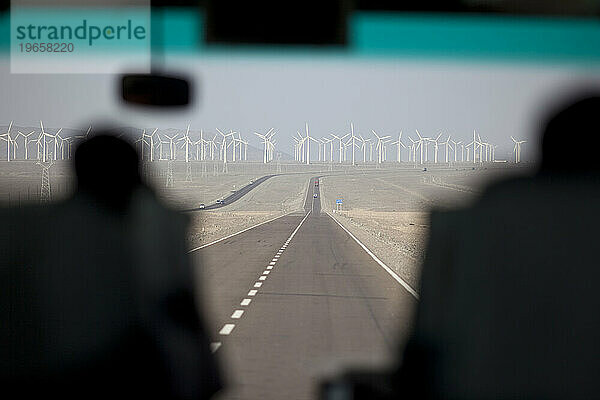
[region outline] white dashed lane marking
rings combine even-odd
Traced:
[[[235,326],[235,324],[225,324],[218,334],[223,335],[229,335],[233,330]]]
[[[212,353],[216,352],[221,345],[221,342],[213,342],[211,343],[210,344],[210,349]]]
[[[280,248],[263,273],[259,278],[259,281],[265,281],[276,263],[289,243],[293,238],[304,222],[308,218],[310,211],[304,217],[281,248]],[[223,326],[219,332],[219,334],[225,336],[230,335],[236,324],[228,323]],[[243,310],[235,309],[230,318],[233,319],[240,319],[245,311]],[[214,342],[210,344],[210,348],[213,353],[217,351],[221,346],[221,342]],[[248,298],[244,298],[239,305],[243,306],[248,306],[252,300]],[[254,296],[258,293],[258,289],[253,289],[248,292],[247,296]],[[262,282],[255,282],[253,286],[255,288],[259,288],[262,286]]]

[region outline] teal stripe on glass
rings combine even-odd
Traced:
[[[10,50],[10,12],[2,12],[0,15],[0,52],[4,52],[8,53]]]
[[[204,18],[203,13],[195,9],[191,10],[177,8],[173,9],[167,9],[165,13],[166,42],[167,50],[173,49],[174,50],[191,51],[196,50],[203,46],[205,40],[204,29]]]
[[[364,12],[352,14],[348,27],[349,48],[326,48],[266,46],[205,46],[205,18],[202,10],[183,8],[167,8],[162,11],[162,19],[157,26],[161,27],[162,38],[157,38],[167,52],[203,53],[219,55],[234,54],[248,56],[290,56],[345,57],[349,56],[370,57],[388,56],[409,58],[415,57],[455,59],[476,59],[504,61],[529,60],[543,62],[600,63],[600,22],[594,19],[571,19],[504,16],[447,14],[391,13]],[[10,34],[9,13],[1,13],[0,18],[0,51],[9,50]],[[154,23],[158,14],[153,13]]]
[[[350,24],[349,41],[352,52],[367,55],[426,56],[458,58],[462,57],[511,60],[520,59],[547,61],[592,61],[596,62],[600,60],[600,21],[593,19],[571,19],[498,16],[481,15],[439,14],[404,14],[358,13],[353,16]]]
[[[160,29],[159,35],[156,36],[153,45],[158,46],[164,46],[163,50],[168,51],[173,51],[194,52],[200,50],[203,46],[205,41],[204,26],[204,13],[197,9],[191,8],[192,9],[175,7],[173,8],[166,8],[161,11],[155,10],[152,11],[152,17],[153,29]]]

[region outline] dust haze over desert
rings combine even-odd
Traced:
[[[245,367],[254,347],[264,356],[258,361],[274,371],[280,364],[279,353],[269,353],[271,342],[280,340],[295,351],[314,355],[308,363],[289,357],[272,393],[280,393],[292,385],[305,398],[319,378],[321,366],[348,361],[378,365],[391,362],[393,344],[406,339],[418,294],[420,271],[429,231],[429,212],[433,209],[461,208],[473,203],[491,182],[534,171],[538,157],[538,118],[553,93],[574,82],[585,82],[593,75],[564,68],[441,65],[412,62],[342,63],[334,58],[316,63],[234,58],[227,60],[216,57],[194,62],[192,70],[202,85],[202,100],[188,111],[167,115],[140,113],[114,104],[112,88],[105,77],[8,77],[0,75],[11,91],[26,91],[33,87],[55,95],[56,103],[37,97],[0,100],[0,133],[10,132],[9,146],[0,142],[0,202],[10,206],[67,199],[76,189],[70,162],[76,144],[93,134],[99,120],[110,121],[139,152],[141,174],[167,206],[185,213],[190,223],[186,244],[194,261],[205,298],[213,351],[233,366],[230,380],[254,381],[257,372]],[[315,333],[294,335],[300,329],[293,315],[301,315]],[[262,389],[243,384],[232,389],[241,396],[260,393]],[[328,320],[337,318],[355,328],[342,331]],[[329,339],[337,334],[344,338],[344,348]],[[372,318],[371,310],[382,317],[380,322]],[[89,93],[94,93],[94,107],[90,107]],[[372,339],[369,349],[359,345]],[[28,146],[23,140],[32,131]]]

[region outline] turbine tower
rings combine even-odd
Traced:
[[[391,143],[393,145],[397,145],[397,161],[399,164],[402,160],[401,159],[401,148],[404,147],[405,149],[407,148],[401,140],[402,135],[402,131],[399,132],[398,140]]]
[[[309,165],[310,163],[310,140],[312,140],[317,143],[319,142],[314,138],[309,135],[309,129],[307,121],[305,124],[305,131],[306,135],[307,136],[302,139],[306,142],[306,164]]]
[[[383,148],[384,144],[384,140],[390,138],[390,136],[382,136],[380,137],[373,129],[372,132],[376,137],[377,141],[376,149],[378,153],[378,164],[381,164],[383,161],[383,154],[384,150]]]
[[[525,140],[518,141],[512,136],[510,136],[513,141],[515,144],[513,151],[515,155],[515,163],[520,163],[521,161],[521,146],[522,144],[528,142]]]
[[[343,141],[349,134],[344,135],[340,137],[334,134],[331,134],[331,136],[338,140],[339,150],[339,163],[342,163],[343,161]]]
[[[10,136],[10,131],[12,127],[13,121],[11,121],[9,125],[6,133],[0,135],[0,139],[5,140],[7,143],[7,161],[11,161],[10,150],[12,139]]]
[[[190,140],[189,136],[189,132],[190,126],[188,123],[187,129],[185,134],[179,141],[179,142],[183,141],[181,148],[185,148],[185,152],[186,172],[186,178],[185,182],[192,182],[191,166],[189,162],[189,145],[194,143]]]
[[[23,136],[24,140],[24,159],[27,160],[28,160],[28,148],[29,136],[30,136],[36,131],[31,131],[30,133],[26,134],[25,134],[20,131],[18,131],[18,135]]]
[[[266,164],[268,161],[269,143],[269,139],[274,133],[274,128],[270,128],[267,132],[267,133],[263,135],[263,134],[256,132],[253,133],[262,139],[264,147],[263,152],[263,164]]]

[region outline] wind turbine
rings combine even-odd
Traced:
[[[139,139],[138,139],[133,143],[140,143],[140,157],[142,161],[144,158],[144,144],[148,145],[144,138],[145,136],[145,129],[144,129]]]
[[[381,136],[381,137],[373,130],[372,129],[372,133],[376,136],[377,140],[376,150],[378,151],[378,164],[381,164],[383,161],[383,151],[384,140],[390,138],[390,136]]]
[[[200,138],[200,139],[194,142],[193,141],[193,146],[195,146],[196,150],[196,161],[203,161],[204,154],[204,139]]]
[[[476,132],[474,129],[473,134],[473,138],[472,142],[468,143],[465,147],[467,148],[467,160],[469,157],[470,149],[468,148],[472,146],[473,160],[474,165],[476,162],[476,152],[478,144],[476,136]],[[481,156],[481,152],[480,150],[480,154]]]
[[[528,142],[525,140],[518,141],[512,136],[510,136],[513,141],[515,144],[513,152],[514,152],[515,156],[515,163],[520,163],[521,161],[521,146],[522,144]]]
[[[449,156],[448,151],[452,149],[450,145],[451,137],[451,135],[449,135],[445,142],[441,142],[440,144],[445,146],[445,163],[448,163],[449,161]]]
[[[185,163],[189,162],[189,144],[193,145],[193,143],[190,139],[189,137],[189,133],[190,125],[188,124],[186,131],[182,138],[178,140],[178,143],[183,141],[183,144],[181,145],[181,149],[185,149]]]
[[[167,142],[165,142],[169,144],[170,154],[170,158],[168,159],[172,160],[174,159],[175,151],[175,146],[174,141],[179,135],[180,134],[176,134],[173,136],[164,135],[169,141]]]
[[[18,144],[16,140],[14,139],[9,138],[9,139],[13,144],[12,148],[13,154],[13,160],[16,160],[16,151],[18,148]]]
[[[382,141],[383,147],[383,160],[386,161],[387,161],[387,144],[391,142],[391,138],[390,140],[389,138]]]
[[[351,144],[350,145],[352,150],[352,165],[355,165],[355,149],[356,147],[361,148],[357,145],[356,144],[356,140],[357,138],[354,133],[354,127],[352,122],[350,123],[351,127],[350,138],[346,144],[347,145]]]
[[[42,148],[43,154],[42,158],[44,163],[46,162],[47,154],[47,148],[46,137],[50,137],[50,138],[54,139],[56,145],[56,135],[62,131],[61,127],[58,132],[56,134],[52,135],[44,131],[43,121],[40,121],[41,132],[39,138],[36,140],[41,140],[42,142]]]
[[[142,134],[142,140],[145,136],[146,137],[150,140],[149,141],[148,143],[144,138],[143,142],[149,145],[150,154],[149,159],[152,162],[154,159],[154,148],[155,146],[154,141],[154,137],[157,133],[158,128],[155,128],[152,134],[149,135],[145,133],[145,129]],[[143,151],[141,155],[142,157],[143,160]]]
[[[330,147],[330,157],[329,162],[332,163],[333,163],[333,145],[334,139],[326,137],[323,137],[322,140],[326,145],[328,143]],[[325,151],[326,153],[326,149],[325,147]],[[327,158],[325,157],[324,157],[325,159]]]
[[[334,134],[330,134],[337,140],[338,140],[339,148],[339,163],[342,163],[343,161],[343,141],[349,134],[344,135],[340,137]]]
[[[269,138],[268,143],[268,160],[271,161],[273,160],[274,151],[276,142],[275,140],[271,141]]]
[[[318,141],[314,138],[309,135],[309,129],[307,121],[305,124],[306,137],[302,139],[306,141],[306,164],[309,165],[310,163],[310,140],[312,140],[318,143]]]
[[[366,163],[366,155],[367,143],[371,141],[371,138],[365,139],[359,133],[359,139],[362,143],[361,148],[361,150],[363,154],[363,163],[367,164]]]
[[[442,135],[441,131],[438,136],[434,139],[434,163],[438,164],[438,154],[439,144],[439,140]]]
[[[237,142],[237,146],[239,150],[238,160],[242,161],[242,156],[243,152],[246,156],[247,152],[247,145],[248,143],[243,140],[241,134],[241,132],[238,132],[238,138],[233,137],[235,138],[233,139]],[[243,160],[246,161],[246,159]]]
[[[239,134],[239,139],[240,157],[240,161],[242,158],[242,144],[244,147],[244,153],[243,151],[244,157],[244,161],[247,161],[247,154],[248,142],[244,140],[241,138],[241,134]]]
[[[62,128],[60,128],[54,135],[54,152],[53,157],[55,162],[57,160],[58,146],[58,139],[59,137],[62,141],[62,137],[59,135],[62,130]]]
[[[267,143],[267,161],[272,161],[276,142],[275,140],[272,140],[276,132],[275,131],[271,131],[270,133],[266,135]]]
[[[404,147],[405,149],[407,148],[401,140],[402,135],[402,131],[400,131],[398,136],[398,140],[391,143],[393,145],[397,145],[397,162],[400,163],[401,161],[401,148]]]
[[[0,139],[1,138],[7,142],[7,161],[10,161],[10,145],[12,140],[10,136],[10,131],[12,127],[13,121],[11,121],[9,125],[6,133],[0,135]],[[7,138],[2,138],[5,137]]]
[[[421,136],[418,130],[416,130],[416,132],[419,138],[418,143],[418,147],[420,147],[420,164],[423,164],[423,152],[425,146],[425,161],[427,161],[427,155],[426,140],[429,138],[425,138]]]
[[[230,130],[230,132],[226,134],[217,128],[217,132],[222,136],[222,139],[220,153],[223,157],[221,158],[224,162],[224,164],[227,164],[227,148],[228,146],[227,141],[227,137],[232,136],[236,133]]]
[[[210,149],[210,153],[211,161],[214,161],[215,150],[218,148],[216,140],[217,136],[217,134],[215,134],[213,138],[209,142]]]
[[[453,151],[454,153],[454,162],[456,163],[458,160],[458,155],[457,146],[463,142],[461,141],[456,142],[452,140],[451,142],[453,143],[454,147]]]
[[[29,136],[33,134],[36,131],[31,131],[31,132],[27,134],[21,133],[23,132],[18,131],[18,135],[23,136],[24,140],[24,159],[27,160],[28,160],[28,148]]]
[[[267,157],[268,159],[269,136],[274,130],[274,128],[270,128],[264,135],[260,133],[256,132],[253,133],[263,140],[264,147],[263,154],[263,163],[265,164],[268,162]]]
[[[409,137],[409,140],[411,140],[412,154],[412,160],[416,168],[417,160],[417,150],[421,150],[421,157],[420,161],[421,165],[423,163],[422,152],[423,140],[419,139],[417,140],[413,140],[413,139]]]

